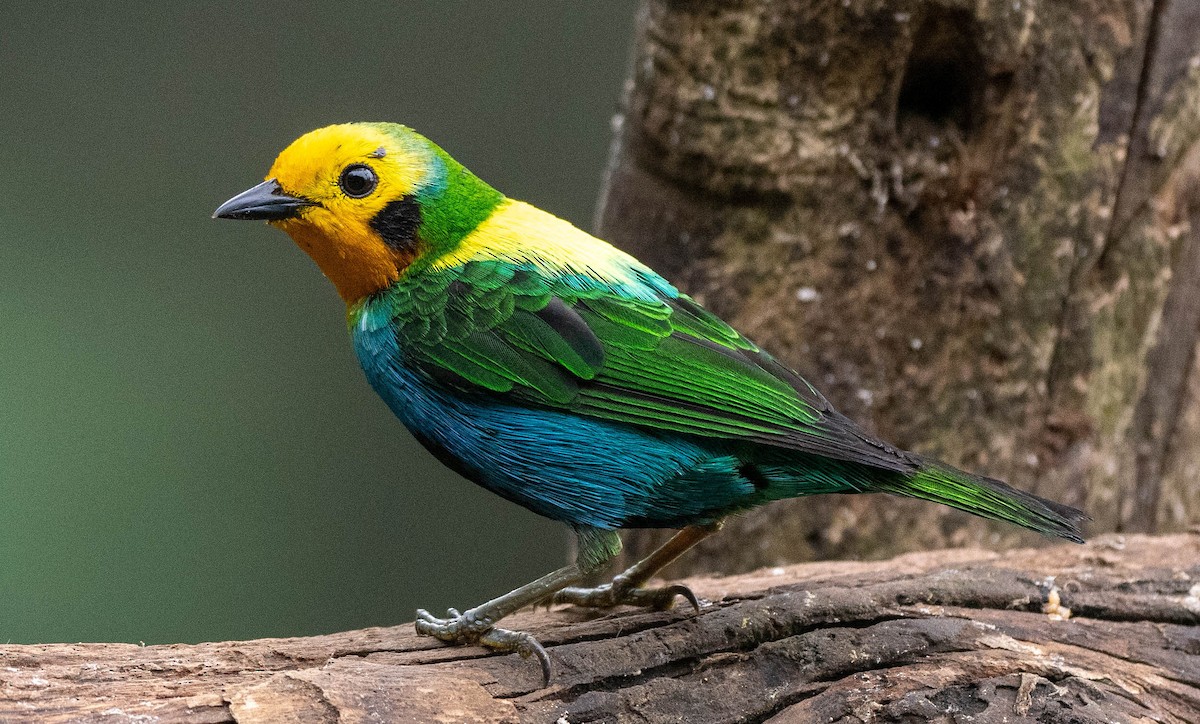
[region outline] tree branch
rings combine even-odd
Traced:
[[[1086,546],[1050,546],[998,554],[975,550],[949,550],[908,555],[888,561],[803,564],[726,578],[698,578],[688,581],[707,603],[698,616],[684,610],[657,614],[624,609],[600,617],[570,609],[521,613],[508,624],[534,632],[550,650],[558,673],[552,686],[541,690],[539,667],[514,655],[490,655],[479,647],[449,648],[414,635],[409,624],[314,637],[164,646],[101,644],[0,646],[0,720],[217,722],[344,721],[563,721],[680,720],[692,722],[775,721],[891,721],[968,713],[978,721],[1121,721],[1147,717],[1176,722],[1196,721],[1200,700],[1200,535],[1165,537],[1105,537]]]

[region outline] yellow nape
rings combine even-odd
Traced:
[[[289,234],[300,247],[311,256],[348,304],[389,286],[412,260],[412,252],[400,253],[388,246],[369,223],[388,203],[415,192],[431,164],[428,152],[416,144],[404,144],[374,126],[363,124],[341,124],[318,129],[300,137],[280,154],[266,177],[276,179],[284,193],[315,202],[296,217],[271,223]],[[338,184],[340,174],[347,166],[360,163],[370,166],[379,178],[377,188],[365,198],[351,198],[342,193]]]
[[[506,198],[492,214],[452,250],[433,261],[430,266],[435,269],[460,265],[471,259],[499,258],[511,261],[532,263],[548,273],[571,271],[587,272],[599,277],[616,281],[630,281],[636,269],[644,268],[636,259],[568,222],[525,202]]]

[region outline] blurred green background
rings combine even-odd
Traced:
[[[414,607],[470,606],[558,566],[567,554],[564,530],[447,472],[415,443],[366,385],[347,341],[342,303],[314,265],[282,234],[263,225],[211,221],[216,205],[261,179],[276,153],[302,132],[330,123],[351,120],[400,120],[424,132],[493,185],[588,227],[600,182],[633,30],[635,1],[429,2],[309,6],[289,3],[8,5],[0,28],[0,599],[0,642],[101,640],[167,642],[310,634],[411,620]]]

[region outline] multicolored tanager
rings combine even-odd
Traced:
[[[548,681],[551,660],[532,635],[496,627],[503,616],[544,600],[599,607],[627,604],[668,608],[677,595],[697,603],[685,586],[644,587],[655,572],[719,527],[724,517],[780,499],[827,493],[884,493],[927,500],[1078,542],[1082,512],[889,445],[840,414],[809,383],[631,256],[535,206],[508,198],[463,167],[435,144],[405,126],[389,123],[355,123],[325,127],[300,137],[279,155],[264,181],[219,206],[214,217],[266,221],[287,233],[316,262],[344,300],[353,347],[371,385],[418,440],[439,460],[468,479],[535,512],[569,525],[578,539],[575,562],[476,608],[439,617],[418,610],[416,631],[452,643],[473,643],[539,657]],[[664,547],[601,587],[581,588],[576,585],[620,551],[619,529],[629,527],[681,528]]]

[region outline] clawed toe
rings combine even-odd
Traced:
[[[529,633],[496,628],[492,628],[482,635],[479,640],[480,644],[497,651],[514,651],[524,658],[536,655],[542,670],[544,687],[549,685],[553,675],[552,662],[545,648]]]
[[[431,636],[447,642],[460,642],[461,632],[456,619],[443,619],[435,617],[424,610],[419,610],[414,625],[417,634],[421,636]]]
[[[552,599],[554,603],[563,603],[592,608],[610,608],[622,605],[627,605],[650,608],[656,610],[670,610],[678,596],[688,601],[697,613],[700,609],[699,600],[687,586],[680,584],[674,584],[658,588],[635,588],[617,587],[612,584],[605,584],[594,588],[581,588],[573,587],[565,588],[556,593]]]
[[[700,609],[699,600],[690,588],[682,584],[674,584],[658,589],[650,589],[654,596],[653,607],[657,610],[668,610],[672,608],[676,597],[682,597],[691,605],[695,613],[699,613]]]
[[[430,636],[451,644],[478,644],[499,652],[516,652],[524,658],[535,656],[539,661],[543,676],[543,686],[548,686],[553,674],[551,660],[544,647],[529,633],[496,628],[487,619],[474,615],[472,611],[462,614],[454,608],[449,608],[445,619],[435,617],[422,608],[416,612],[415,630],[418,635]]]
[[[445,619],[434,616],[424,609],[419,609],[416,613],[415,628],[418,635],[431,636],[450,643],[477,643],[482,635],[491,628],[491,624],[469,612],[465,616],[455,609],[449,608]]]

